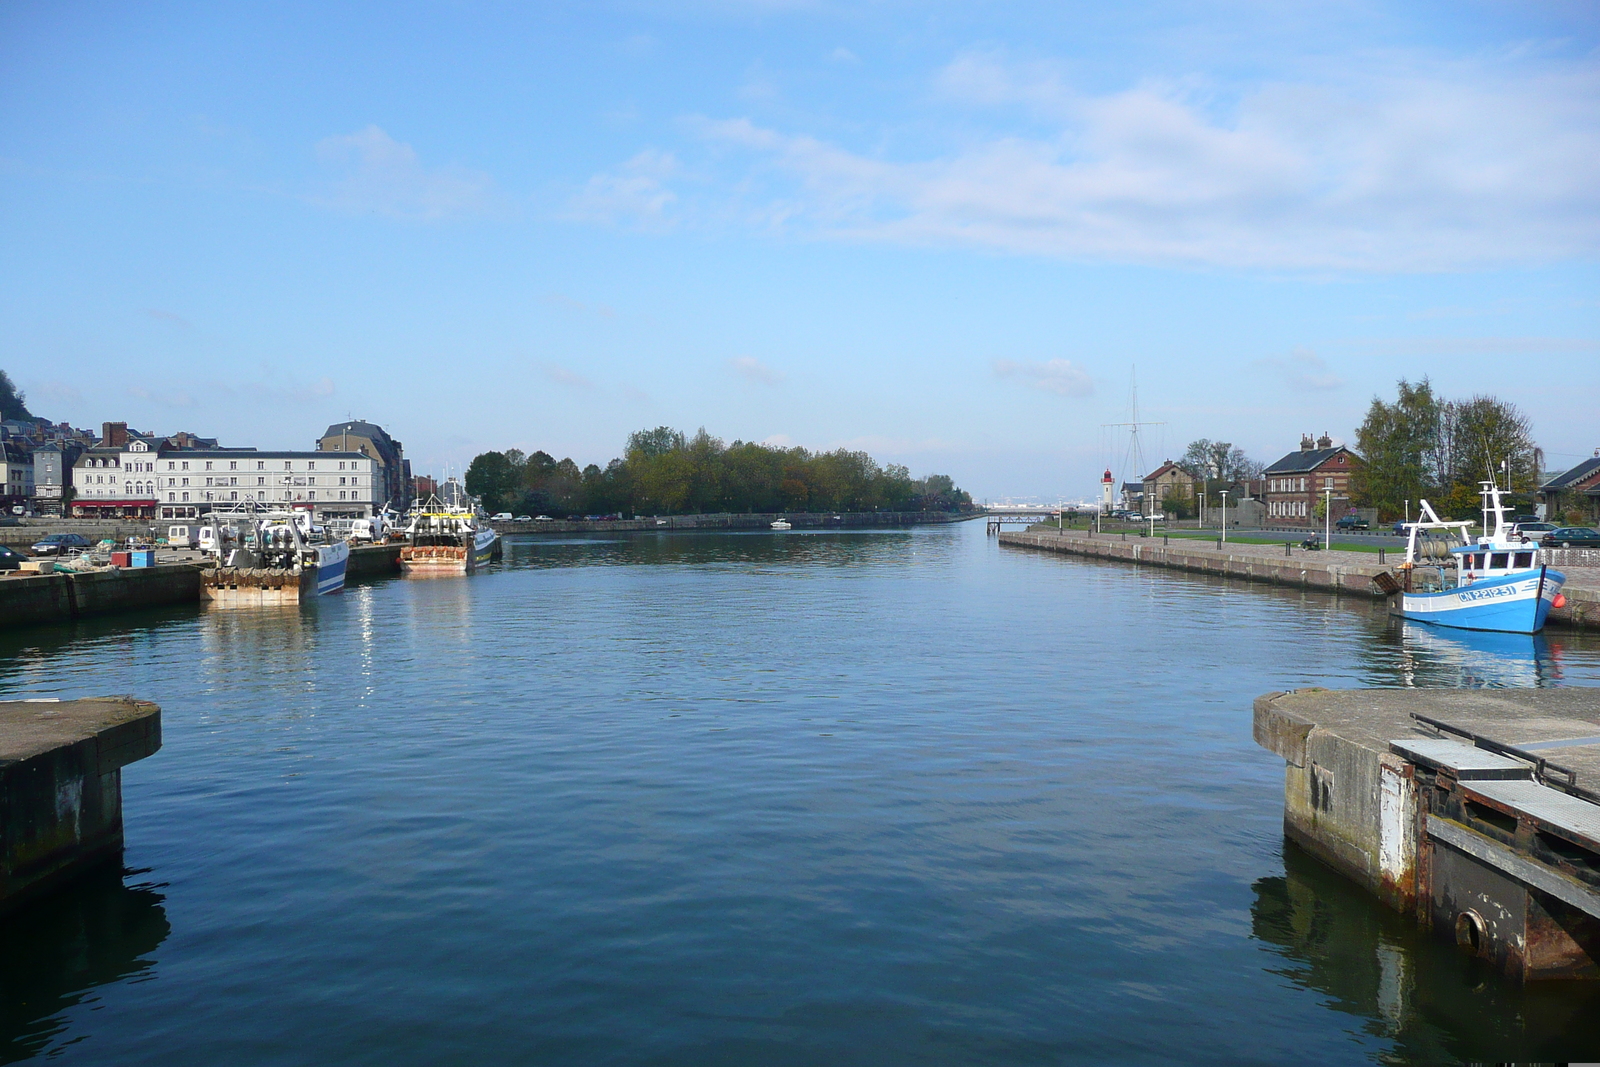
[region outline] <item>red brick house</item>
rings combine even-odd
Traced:
[[[1325,490],[1332,489],[1332,512],[1336,517],[1349,508],[1349,477],[1360,465],[1360,457],[1346,447],[1335,445],[1326,433],[1314,441],[1308,434],[1302,438],[1300,449],[1287,455],[1264,469],[1262,498],[1265,508],[1264,522],[1269,525],[1321,526],[1321,520],[1317,518],[1317,503],[1325,497]]]
[[[1563,525],[1565,513],[1575,510],[1583,514],[1587,522],[1600,521],[1600,449],[1596,449],[1595,456],[1568,470],[1540,487],[1540,496],[1546,506],[1546,518]]]

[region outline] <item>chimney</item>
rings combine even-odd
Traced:
[[[104,447],[125,447],[128,440],[128,428],[126,422],[103,422],[102,443]]]
[[[1319,437],[1316,443],[1319,449],[1327,449],[1332,447],[1333,443],[1332,439],[1325,431],[1323,435]]]
[[[1314,446],[1313,438],[1308,434],[1302,436],[1300,447],[1301,452],[1307,452],[1312,450]]]

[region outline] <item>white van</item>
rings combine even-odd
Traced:
[[[173,525],[168,527],[167,540],[169,547],[175,547],[192,549],[198,547],[197,532],[197,527],[186,525]]]
[[[514,521],[512,513],[508,512],[501,512],[490,517],[490,522],[507,522]]]

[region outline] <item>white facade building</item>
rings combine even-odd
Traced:
[[[220,507],[250,503],[268,507],[311,506],[317,519],[368,518],[382,507],[375,460],[358,452],[275,452],[247,450],[177,451],[162,452],[153,460],[152,487],[161,518],[184,518]]]

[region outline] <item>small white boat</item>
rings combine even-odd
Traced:
[[[1420,521],[1406,524],[1408,539],[1406,558],[1397,577],[1386,572],[1375,579],[1379,587],[1393,596],[1392,612],[1405,618],[1460,629],[1531,634],[1542,630],[1550,610],[1566,602],[1560,591],[1566,576],[1538,562],[1538,546],[1527,538],[1513,533],[1507,522],[1497,486],[1484,482],[1484,526],[1487,531],[1491,512],[1494,516],[1494,531],[1473,539],[1468,532],[1473,523],[1442,521],[1427,502],[1422,500]],[[1443,541],[1427,535],[1433,530],[1445,535]]]
[[[785,519],[780,519],[770,524],[771,529],[782,531],[793,529],[792,524]]]

